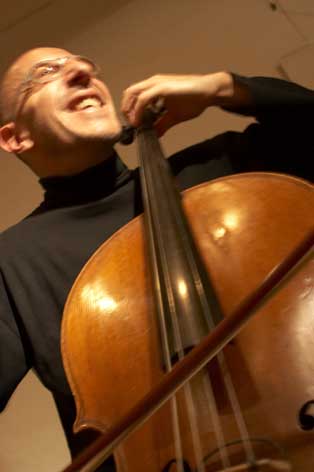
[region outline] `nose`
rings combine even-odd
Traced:
[[[88,64],[77,60],[72,60],[66,64],[64,72],[64,76],[66,81],[69,86],[81,86],[85,87],[88,86],[93,75],[93,72]]]

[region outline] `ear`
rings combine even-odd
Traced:
[[[27,133],[23,133],[18,132],[15,122],[11,122],[6,124],[0,128],[0,147],[6,151],[11,153],[20,154],[32,148],[34,144]]]

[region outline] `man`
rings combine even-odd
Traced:
[[[42,382],[53,393],[72,455],[76,455],[95,435],[86,433],[74,436],[71,429],[75,414],[75,407],[65,375],[60,354],[60,324],[64,305],[69,291],[79,271],[102,242],[142,211],[137,170],[131,172],[120,161],[113,148],[122,131],[107,86],[98,78],[96,68],[91,61],[57,48],[37,48],[22,55],[10,67],[3,78],[0,95],[2,120],[0,134],[1,148],[16,155],[38,175],[45,191],[44,200],[28,217],[2,234],[0,240],[0,408],[4,408],[13,391],[29,369],[34,368]],[[162,97],[167,111],[155,125],[160,136],[173,125],[197,116],[209,106],[220,106],[227,110],[257,117],[259,123],[252,124],[244,133],[228,132],[180,152],[169,160],[182,189],[219,176],[256,169],[288,172],[313,181],[312,141],[314,93],[302,87],[276,79],[255,78],[249,79],[225,72],[199,76],[156,76],[132,86],[124,92],[121,108],[128,121],[135,126],[139,126],[144,107]],[[109,463],[102,470],[112,470]]]

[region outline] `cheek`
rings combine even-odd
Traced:
[[[35,135],[40,134],[45,134],[48,129],[50,129],[53,122],[53,118],[51,112],[47,106],[39,106],[32,110],[31,118],[32,122],[30,124],[32,130]]]
[[[52,110],[51,100],[47,97],[41,91],[33,94],[29,99],[25,108],[24,113],[26,119],[33,130],[36,130],[37,127],[42,126],[49,117]]]
[[[113,100],[109,90],[108,88],[104,83],[100,81],[96,81],[95,83],[95,87],[104,95],[107,101],[113,104]]]
[[[36,146],[40,148],[45,147],[50,143],[55,142],[56,138],[59,140],[64,140],[63,135],[64,133],[62,124],[60,123],[55,109],[52,103],[48,100],[35,100],[29,108],[27,119],[27,127]]]
[[[49,83],[44,84],[39,88],[37,92],[33,94],[32,98],[31,105],[34,109],[38,110],[38,113],[47,115],[47,114],[56,112],[57,107],[57,103],[62,103],[62,96],[63,92],[61,84],[57,80]]]

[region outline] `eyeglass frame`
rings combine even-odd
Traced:
[[[16,121],[26,100],[28,97],[28,93],[32,90],[34,85],[39,84],[45,84],[51,82],[59,77],[62,72],[65,65],[71,60],[84,62],[92,67],[91,72],[93,77],[97,76],[100,72],[100,68],[93,61],[89,59],[84,56],[78,55],[74,55],[70,56],[66,56],[49,60],[50,59],[40,61],[33,65],[27,74],[25,79],[21,83],[19,86],[16,94],[17,98],[22,94],[27,92],[20,104],[17,108],[16,112],[12,121]],[[49,73],[47,76],[43,76],[44,81],[39,78],[35,79],[33,76],[35,70],[39,67],[46,64],[48,65],[52,63],[59,63],[60,68],[57,72],[53,73],[53,77],[49,77]]]

